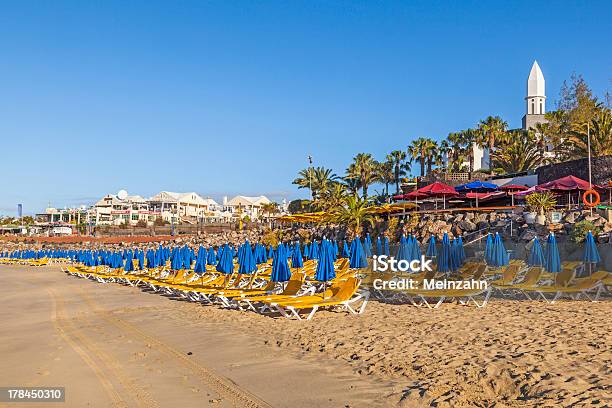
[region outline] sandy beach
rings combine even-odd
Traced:
[[[55,266],[37,268],[0,266],[0,338],[0,384],[4,386],[66,386],[66,404],[71,407],[162,407],[167,406],[272,407],[471,406],[523,407],[528,406],[607,406],[611,398],[610,341],[612,302],[606,300],[599,302],[563,301],[550,306],[539,302],[493,299],[485,309],[447,304],[437,310],[371,302],[361,317],[321,310],[312,321],[297,322],[185,302],[115,284],[102,284],[66,276]]]

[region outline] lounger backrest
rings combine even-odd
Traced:
[[[474,272],[473,277],[474,280],[478,280],[481,279],[485,272],[487,268],[487,265],[485,264],[479,264]]]
[[[479,264],[474,263],[472,262],[468,262],[470,263],[465,263],[458,271],[461,276],[467,277],[471,275],[475,272],[479,265]]]
[[[599,271],[592,274],[591,276],[578,280],[571,284],[567,285],[567,287],[572,289],[583,290],[591,288],[598,284],[599,282],[607,276],[607,272],[603,271]]]
[[[360,279],[354,277],[350,277],[345,281],[341,284],[338,291],[333,296],[334,300],[341,301],[345,301],[351,299],[358,289],[360,284]]]
[[[268,292],[266,291],[271,291],[275,289],[276,285],[276,282],[270,280],[262,290]]]
[[[503,283],[508,284],[512,282],[515,278],[518,272],[519,272],[520,266],[516,264],[511,264],[506,266],[503,272],[503,277],[502,279]]]
[[[566,287],[569,283],[573,278],[575,273],[574,269],[565,268],[561,271],[555,274],[555,285],[557,286],[561,286]]]
[[[603,280],[607,278],[611,275],[611,273],[606,271],[598,271],[594,273],[593,272],[592,276],[597,276],[598,281],[599,280]]]
[[[251,288],[259,274],[259,270],[257,270],[251,273],[247,286],[245,287],[247,288]]]
[[[533,285],[537,283],[540,278],[540,277],[543,272],[543,268],[538,266],[534,267],[530,267],[526,273],[523,281],[522,284],[531,285]]]
[[[435,278],[436,272],[436,271],[432,269],[425,272],[423,280],[424,279],[430,280]]]
[[[338,263],[337,269],[344,269],[348,268],[349,264],[349,259],[347,258],[342,258]]]
[[[287,284],[287,285],[282,293],[284,295],[291,295],[291,296],[296,294],[300,291],[305,278],[305,274],[299,272],[293,274]]]

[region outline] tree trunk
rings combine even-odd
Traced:
[[[396,190],[396,194],[399,194],[400,189],[399,188],[399,164],[396,164],[395,169],[395,176]]]

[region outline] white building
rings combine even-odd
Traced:
[[[260,196],[252,197],[239,195],[228,201],[224,200],[224,210],[229,213],[230,213],[232,218],[243,218],[247,216],[252,220],[258,219],[262,214],[262,205],[272,203],[266,196]]]
[[[108,194],[94,204],[94,209],[93,222],[97,225],[116,225],[127,224],[134,225],[140,221],[148,223],[153,222],[159,214],[150,211],[147,201],[142,197],[138,195],[116,195]]]
[[[36,218],[44,223],[55,224],[69,223],[70,224],[80,224],[89,222],[93,213],[90,209],[85,206],[76,207],[59,209],[51,207],[46,208],[44,213],[36,214]]]
[[[260,218],[262,205],[270,203],[269,199],[264,196],[251,197],[245,196],[237,196],[228,201],[225,196],[224,205],[220,205],[210,197],[205,198],[194,192],[182,193],[163,191],[148,199],[138,195],[129,195],[123,190],[116,194],[109,194],[103,197],[92,206],[59,210],[54,208],[47,208],[45,213],[36,215],[45,222],[53,224],[57,223],[97,225],[120,225],[124,224],[133,225],[145,223],[150,226],[158,219],[171,223],[206,223],[227,222],[248,216],[253,220]]]
[[[220,205],[210,198],[204,198],[195,192],[181,193],[162,191],[148,200],[149,209],[160,214],[165,221],[172,222],[179,222],[196,223],[200,221],[213,221],[221,218],[220,212],[223,210]]]

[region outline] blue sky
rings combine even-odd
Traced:
[[[0,11],[0,138],[3,152],[0,167],[3,177],[0,214],[15,215],[17,203],[23,203],[26,214],[42,210],[49,203],[58,207],[91,203],[104,194],[124,189],[147,197],[161,190],[194,191],[217,198],[225,194],[266,194],[277,200],[308,195],[291,184],[298,170],[307,166],[306,156],[311,153],[316,163],[342,173],[356,152],[368,151],[381,160],[388,151],[406,147],[412,139],[423,136],[439,139],[456,130],[470,127],[489,114],[501,115],[513,127],[519,127],[524,107],[525,82],[533,60],[537,59],[547,80],[548,107],[553,107],[561,84],[573,71],[581,73],[599,96],[612,88],[612,57],[610,42],[612,7],[611,1],[565,2],[385,2],[371,1],[349,2],[227,2],[111,2],[3,2]]]

